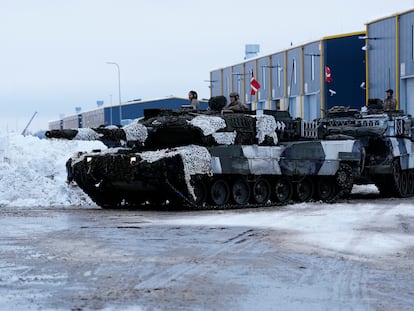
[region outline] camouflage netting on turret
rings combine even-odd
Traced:
[[[207,149],[204,147],[192,145],[168,149],[153,151],[148,151],[137,154],[143,159],[141,160],[146,162],[151,163],[162,160],[162,159],[178,155],[181,157],[184,167],[184,176],[188,191],[191,195],[195,198],[194,190],[190,182],[192,176],[199,174],[203,174],[212,175],[211,160],[211,156]]]
[[[125,133],[127,141],[137,141],[141,143],[145,142],[148,136],[148,131],[146,127],[138,122],[137,119],[129,124],[124,126],[123,129]]]
[[[262,144],[266,139],[271,138],[272,138],[273,142],[269,142],[274,144],[278,144],[278,139],[276,134],[276,130],[278,126],[275,120],[272,116],[266,115],[255,115],[257,116],[252,116],[256,118],[256,129],[257,133],[256,137],[258,140],[259,144]]]
[[[101,135],[94,130],[90,128],[79,128],[77,134],[73,139],[74,140],[99,140],[102,135]]]

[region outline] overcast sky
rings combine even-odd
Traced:
[[[0,0],[0,106],[0,131],[22,131],[34,113],[38,112],[28,130],[33,131],[47,129],[48,121],[59,119],[61,115],[73,115],[76,107],[81,107],[83,112],[96,108],[96,100],[103,100],[105,105],[119,104],[117,67],[105,62],[115,62],[120,66],[121,82],[121,100],[162,98],[170,95],[187,97],[188,90],[195,89],[201,98],[209,98],[209,74],[211,70],[243,62],[245,44],[260,44],[260,55],[266,55],[289,48],[291,42],[296,45],[320,39],[325,36],[365,30],[365,24],[376,19],[414,8],[414,0],[316,0],[312,1],[232,0],[197,1],[193,0],[35,0]]]

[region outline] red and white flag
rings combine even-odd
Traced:
[[[333,80],[331,75],[331,71],[330,67],[326,66],[325,67],[325,80],[327,83],[331,83]]]
[[[251,95],[255,95],[259,88],[261,87],[259,83],[254,77],[253,71],[251,74],[250,84],[251,88]]]

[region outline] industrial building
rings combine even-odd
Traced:
[[[293,117],[299,117],[305,120],[312,120],[322,117],[331,107],[342,106],[358,109],[367,104],[369,99],[385,99],[385,90],[392,89],[401,109],[410,114],[414,114],[414,72],[414,9],[375,20],[366,24],[365,31],[324,37],[319,40],[310,42],[268,55],[258,56],[254,51],[245,51],[254,56],[239,63],[210,71],[210,96],[225,95],[228,99],[229,92],[239,92],[242,103],[253,111],[266,109],[271,110],[288,110]],[[165,108],[176,109],[188,104],[188,99],[177,97],[166,98],[143,101],[133,101],[120,105],[114,105],[76,114],[49,123],[49,129],[92,127],[111,124],[126,124],[129,120],[142,117],[145,108]],[[250,82],[252,77],[259,82],[260,88],[252,96]],[[209,104],[205,101],[200,101],[201,109],[206,109]]]
[[[375,20],[366,24],[366,32],[364,49],[366,53],[367,66],[366,93],[368,98],[377,98],[384,99],[386,89],[393,89],[395,97],[399,104],[399,108],[412,115],[414,114],[414,73],[414,9]]]
[[[392,89],[401,109],[410,114],[414,115],[414,44],[414,9],[375,20],[366,24],[366,31],[325,37],[318,41],[311,42],[269,55],[246,60],[241,63],[210,71],[211,89],[211,96],[222,95],[228,96],[229,92],[238,92],[244,105],[252,110],[268,109],[275,110],[288,110],[293,117],[300,117],[306,120],[311,120],[322,116],[325,111],[335,106],[343,106],[353,108],[359,108],[368,103],[368,99],[384,99],[386,89]],[[252,74],[261,86],[256,95],[250,95],[250,81]]]
[[[353,33],[327,37],[282,51],[268,55],[247,60],[241,63],[211,71],[210,75],[212,96],[223,95],[227,96],[231,92],[238,92],[244,105],[252,110],[288,110],[293,117],[300,117],[306,120],[311,120],[320,117],[326,109],[336,106],[345,106],[353,108],[359,108],[365,104],[365,52],[361,49],[365,43],[359,39],[365,32]],[[261,87],[255,95],[251,95],[250,81],[252,76],[259,82]]]

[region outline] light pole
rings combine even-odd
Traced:
[[[118,86],[119,104],[119,111],[120,125],[122,125],[122,113],[121,96],[121,90],[120,73],[120,69],[119,65],[115,62],[105,62],[108,64],[115,65],[117,67],[118,73]]]
[[[112,102],[112,94],[108,95],[110,96],[110,125],[113,125],[113,109],[112,105],[113,107]]]

